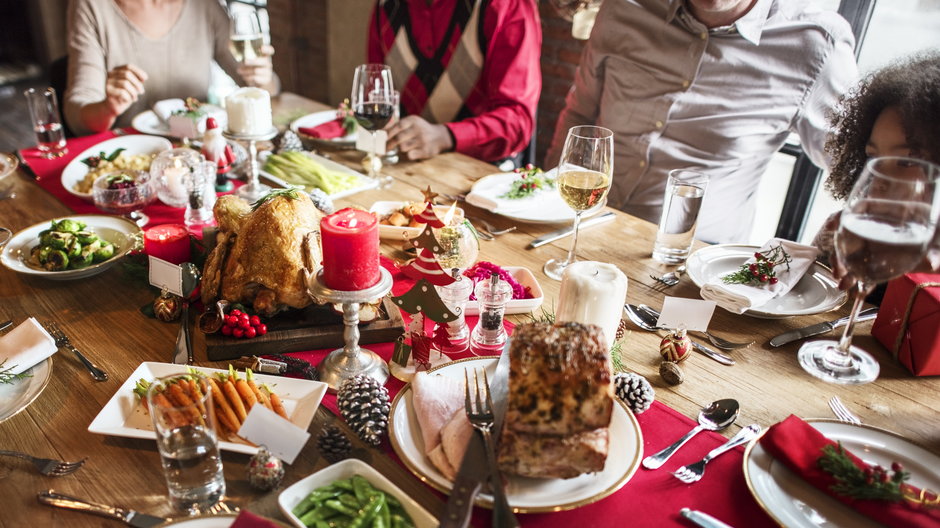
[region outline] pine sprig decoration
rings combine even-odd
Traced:
[[[551,188],[555,188],[556,182],[554,178],[546,177],[544,172],[530,163],[523,168],[517,168],[513,171],[521,176],[511,183],[510,190],[504,194],[499,198],[514,199],[518,199],[525,198],[541,190]]]
[[[252,212],[265,203],[277,197],[282,196],[291,199],[296,200],[300,198],[299,191],[295,188],[284,188],[280,189],[276,189],[272,190],[252,204]]]
[[[13,374],[12,371],[17,365],[13,365],[5,368],[6,358],[2,361],[0,361],[0,383],[10,384],[16,381],[31,377],[27,370],[18,374]]]
[[[754,253],[755,262],[742,264],[739,270],[723,277],[722,281],[727,284],[742,284],[759,286],[765,284],[776,284],[779,280],[776,274],[777,269],[782,265],[786,265],[786,270],[789,271],[792,258],[781,245],[771,247],[765,251]]]
[[[838,482],[830,487],[833,492],[846,497],[861,500],[877,500],[893,502],[912,499],[903,492],[903,483],[911,477],[898,462],[893,463],[890,471],[879,466],[859,468],[847,454],[840,441],[837,447],[828,444],[822,449],[823,453],[817,461],[818,467],[833,477]]]

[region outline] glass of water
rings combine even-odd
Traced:
[[[44,89],[29,88],[24,92],[31,116],[33,128],[37,137],[37,147],[42,157],[49,159],[60,157],[68,152],[55,91],[51,86]]]
[[[682,264],[690,254],[699,214],[709,178],[707,174],[687,169],[676,169],[670,171],[667,182],[662,214],[653,249],[652,255],[655,260],[669,264]]]
[[[192,514],[204,512],[222,500],[226,490],[221,459],[219,453],[216,421],[213,407],[211,388],[207,378],[195,373],[162,377],[152,382],[148,391],[148,405],[157,438],[157,444],[169,492],[170,503],[177,509]]]

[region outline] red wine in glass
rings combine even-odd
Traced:
[[[372,131],[380,130],[385,127],[394,115],[394,105],[390,102],[367,102],[356,105],[354,112],[358,124],[367,130]]]

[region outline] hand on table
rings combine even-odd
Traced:
[[[105,95],[105,103],[108,109],[115,117],[120,115],[144,93],[144,83],[148,78],[147,72],[132,64],[127,64],[115,68],[109,71],[106,78]]]
[[[247,86],[259,87],[267,89],[272,83],[274,79],[272,57],[274,53],[274,48],[269,45],[264,45],[259,56],[253,59],[247,59],[239,64],[237,71],[244,81]]]
[[[397,147],[400,153],[410,160],[426,159],[454,148],[453,140],[449,131],[445,125],[433,124],[418,116],[406,116],[388,129],[389,138],[386,150],[391,150]]]

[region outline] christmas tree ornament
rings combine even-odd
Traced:
[[[634,414],[640,414],[649,409],[655,398],[655,392],[646,378],[634,373],[620,373],[615,376],[614,381],[615,394],[629,407]]]
[[[670,361],[663,361],[660,366],[659,371],[661,377],[670,385],[679,385],[685,380],[681,369],[677,363]]]
[[[503,325],[503,321],[506,303],[512,298],[513,291],[508,282],[500,279],[499,273],[493,271],[488,280],[480,280],[475,287],[475,296],[479,305],[479,319],[478,323],[471,333],[471,349],[475,354],[499,352],[503,347],[508,337]]]
[[[664,360],[678,363],[683,361],[688,358],[692,351],[692,343],[690,338],[686,335],[686,331],[684,327],[680,327],[662,339],[660,345],[660,354]]]
[[[247,470],[247,476],[249,484],[256,489],[263,491],[268,491],[277,488],[281,483],[285,474],[285,470],[283,462],[272,454],[262,445],[256,454],[251,457],[248,463]]]
[[[317,447],[321,455],[329,462],[334,463],[348,457],[353,447],[351,442],[338,426],[329,426],[321,430],[317,438]]]
[[[178,319],[182,310],[182,299],[164,289],[159,296],[154,300],[153,306],[154,316],[159,320],[165,322],[171,322]]]
[[[416,280],[424,278],[436,286],[445,286],[453,283],[458,280],[442,269],[433,253],[428,248],[420,248],[418,257],[413,260],[400,269],[408,277]]]
[[[387,430],[390,405],[388,392],[378,381],[366,376],[358,375],[344,381],[337,393],[337,405],[344,419],[363,441],[377,447],[381,442],[381,437]]]

